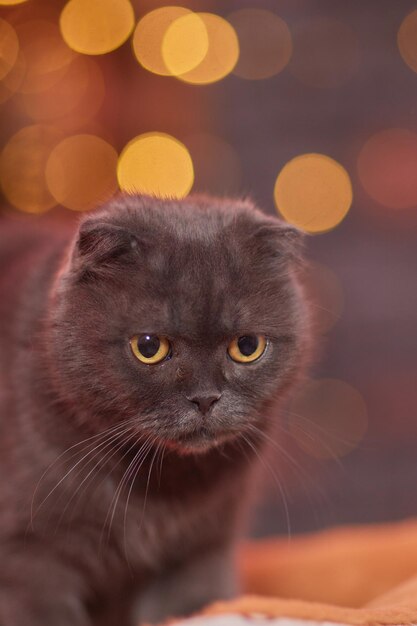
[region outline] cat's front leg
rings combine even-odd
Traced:
[[[222,549],[199,555],[195,555],[193,559],[171,570],[158,578],[142,593],[138,599],[135,616],[139,623],[157,623],[169,617],[190,615],[216,600],[232,598],[237,595],[239,588],[235,572],[234,561],[230,549]]]
[[[53,556],[39,546],[35,549],[31,546],[20,545],[11,547],[6,553],[0,555],[1,564],[0,573],[0,625],[11,626],[92,626],[86,607],[83,596],[86,591],[85,585],[79,574]]]

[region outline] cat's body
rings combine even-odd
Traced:
[[[0,517],[0,623],[9,626],[86,626],[110,624],[130,625],[132,618],[156,620],[193,611],[212,600],[232,596],[237,590],[233,564],[233,549],[248,501],[248,488],[263,439],[257,434],[270,431],[267,415],[270,404],[290,386],[300,369],[305,343],[302,300],[291,269],[297,246],[297,234],[244,203],[199,199],[177,202],[159,202],[148,198],[126,197],[84,220],[80,230],[26,222],[0,221]],[[159,363],[150,365],[136,360],[128,343],[138,332],[170,337],[171,353]],[[225,351],[232,337],[263,332],[269,341],[264,355],[253,363],[234,363]]]

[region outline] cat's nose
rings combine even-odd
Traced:
[[[191,396],[187,396],[187,399],[191,402],[196,405],[202,414],[207,414],[211,407],[220,399],[221,395],[219,392],[214,394],[198,394]]]

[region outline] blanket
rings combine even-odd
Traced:
[[[196,616],[174,622],[178,626],[305,626],[355,625],[359,626],[417,624],[417,520],[396,523],[332,529],[289,539],[268,539],[254,542],[242,547],[239,563],[245,595],[233,601],[216,603]]]

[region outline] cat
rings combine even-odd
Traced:
[[[293,385],[304,365],[308,333],[307,306],[295,270],[302,256],[302,235],[297,229],[257,209],[251,201],[194,196],[177,200],[122,194],[70,225],[52,219],[0,218],[0,560],[0,624],[10,626],[124,626],[192,613],[211,601],[233,597],[240,590],[234,566],[235,547],[242,530],[259,459],[274,428],[269,410]]]

